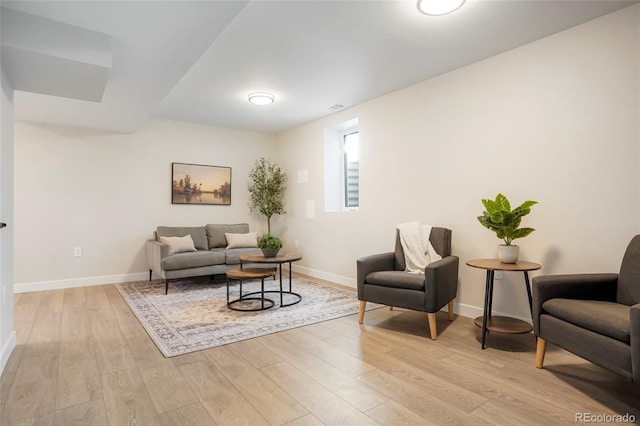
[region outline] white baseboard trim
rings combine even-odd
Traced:
[[[59,289],[81,287],[135,281],[148,280],[149,276],[148,272],[135,273],[115,275],[99,276],[61,280],[44,281],[27,283],[14,283],[14,293],[19,293]]]
[[[115,283],[148,280],[148,272],[115,275],[101,276],[63,280],[46,281],[26,283],[18,283],[14,284],[14,293],[18,293],[69,288],[109,284]],[[301,274],[354,288],[356,288],[357,284],[355,279],[310,268],[293,264],[293,271]],[[458,315],[470,318],[475,318],[483,315],[484,308],[454,302],[454,313]],[[493,315],[505,316],[519,319],[526,322],[531,323],[531,317],[516,316],[499,312],[494,310]]]
[[[16,345],[16,333],[14,329],[11,334],[7,340],[6,340],[2,346],[2,350],[0,354],[0,374],[2,374],[10,356],[12,352]]]
[[[302,274],[312,277],[355,288],[357,287],[357,283],[355,279],[329,273],[322,271],[293,264],[293,271]],[[454,300],[454,313],[463,317],[474,318],[483,316],[484,312],[484,307],[480,306],[480,307],[456,303]],[[515,318],[530,323],[532,322],[531,317],[526,317],[516,316],[500,312],[493,310],[493,316],[505,316]],[[447,311],[446,307],[442,310]]]
[[[484,308],[482,307],[470,306],[472,305],[459,304],[454,301],[454,313],[461,316],[472,318],[482,317],[484,313]],[[532,323],[531,317],[525,317],[517,316],[500,312],[493,310],[492,315],[497,316],[504,316],[513,318],[521,320],[530,324]],[[446,310],[446,308],[442,310]]]
[[[356,288],[357,284],[355,279],[342,276],[318,270],[297,265],[293,264],[293,272],[324,280],[354,288]]]
[[[458,315],[470,318],[475,318],[483,315],[484,308],[480,307],[472,306],[463,304],[459,304],[454,301],[454,313]],[[446,307],[442,310],[448,311]]]

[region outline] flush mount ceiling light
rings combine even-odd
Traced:
[[[436,16],[443,15],[450,13],[458,9],[464,4],[466,0],[418,0],[417,5],[418,11],[422,13],[428,15]]]
[[[274,102],[274,95],[270,93],[266,92],[253,92],[248,95],[248,99],[250,103],[257,105],[266,105],[270,104]]]

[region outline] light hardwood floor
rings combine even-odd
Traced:
[[[577,413],[633,415],[640,420],[640,387],[549,344],[544,371],[535,368],[535,344],[533,335],[488,335],[488,349],[480,350],[479,331],[470,318],[458,317],[451,323],[444,312],[438,314],[439,340],[429,339],[426,315],[401,309],[368,311],[363,325],[358,324],[356,315],[169,359],[163,357],[113,286],[100,286],[19,294],[15,295],[15,326],[18,343],[0,380],[0,425],[216,425],[244,424],[251,425],[396,425],[401,424],[434,425],[556,425],[575,423]]]

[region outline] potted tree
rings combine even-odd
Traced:
[[[519,206],[512,210],[509,200],[503,194],[499,193],[494,200],[488,199],[482,199],[485,210],[477,218],[482,225],[495,232],[498,238],[503,240],[505,243],[498,246],[498,259],[504,263],[516,263],[519,256],[519,247],[512,244],[513,240],[525,237],[532,233],[536,229],[528,227],[520,227],[522,217],[528,215],[531,207],[538,203],[535,201],[527,200]]]
[[[277,237],[271,235],[271,230],[270,221],[272,216],[276,214],[285,214],[283,199],[286,184],[287,174],[281,170],[279,166],[261,157],[255,164],[249,175],[250,181],[248,189],[250,194],[250,208],[253,212],[256,210],[267,217],[267,233],[262,236],[258,242],[258,247],[261,248],[265,257],[274,257],[282,246],[282,241]],[[266,253],[265,249],[272,249]]]

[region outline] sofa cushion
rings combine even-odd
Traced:
[[[380,271],[376,272],[372,272],[365,277],[365,284],[372,284],[387,287],[399,288],[417,290],[423,290],[425,285],[425,276],[421,274],[413,274],[401,271]]]
[[[183,237],[169,237],[163,236],[159,237],[161,242],[168,245],[168,254],[171,255],[176,253],[187,252],[192,252],[196,251],[193,240],[190,234]]]
[[[611,302],[556,298],[545,301],[541,307],[551,315],[576,325],[603,335],[611,337],[628,344],[630,343],[630,307],[626,305]]]
[[[205,227],[208,244],[208,249],[215,248],[223,248],[227,246],[227,242],[225,237],[225,233],[233,233],[237,234],[250,232],[248,223],[241,223],[239,224],[207,224]]]
[[[157,229],[157,240],[161,242],[160,237],[164,236],[167,237],[183,237],[187,235],[191,235],[196,249],[201,250],[208,250],[207,235],[204,227],[180,227],[158,226]]]
[[[207,250],[197,250],[199,251],[186,253],[177,253],[166,257],[161,260],[161,265],[162,269],[167,271],[172,270],[177,270],[200,267],[217,265],[225,263],[225,255],[222,253],[218,253]]]
[[[225,264],[230,265],[240,264],[240,260],[239,257],[243,255],[254,254],[261,254],[260,249],[254,248],[238,248],[234,249],[218,248],[214,248],[210,251],[217,253],[219,253],[225,256]]]
[[[238,234],[232,233],[225,233],[225,237],[228,244],[226,247],[227,249],[238,248],[257,248],[257,232],[250,232],[248,233],[242,233]]]

